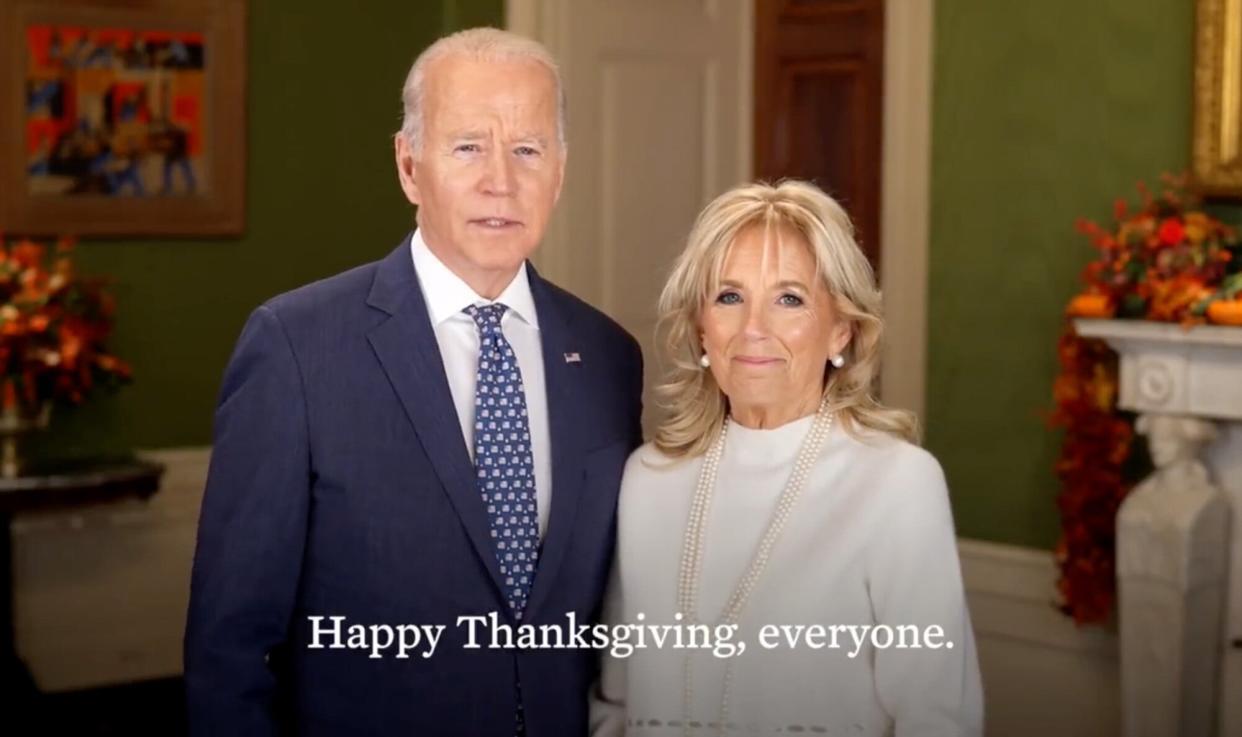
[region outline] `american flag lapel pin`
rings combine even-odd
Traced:
[[[566,363],[569,364],[581,363],[581,358],[579,352],[568,352],[563,354]]]

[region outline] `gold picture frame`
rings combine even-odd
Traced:
[[[244,232],[246,157],[246,0],[0,0],[0,233],[10,236],[230,236]]]
[[[1242,198],[1242,0],[1197,0],[1196,17],[1193,104],[1192,173],[1196,188],[1207,195]]]

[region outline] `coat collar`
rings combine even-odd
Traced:
[[[476,552],[492,578],[500,601],[503,587],[490,534],[490,521],[475,485],[475,471],[465,446],[428,309],[411,254],[411,235],[378,264],[366,304],[390,316],[367,334],[369,341]],[[543,355],[552,457],[552,499],[548,527],[541,546],[541,557],[524,618],[529,621],[547,599],[568,548],[582,490],[581,450],[579,446],[583,372],[590,369],[572,325],[573,314],[568,301],[528,263],[527,270],[531,297],[539,318],[541,350]]]

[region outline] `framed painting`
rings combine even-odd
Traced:
[[[1196,188],[1208,195],[1242,197],[1242,4],[1235,0],[1197,0],[1196,15],[1193,106],[1192,171]]]
[[[244,229],[245,178],[246,0],[0,0],[0,233],[25,235],[130,236],[237,235]]]

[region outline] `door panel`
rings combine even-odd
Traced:
[[[759,177],[773,181],[787,176],[813,180],[841,201],[855,221],[859,240],[875,267],[879,265],[880,184],[883,92],[883,0],[756,0],[755,89],[755,171]]]

